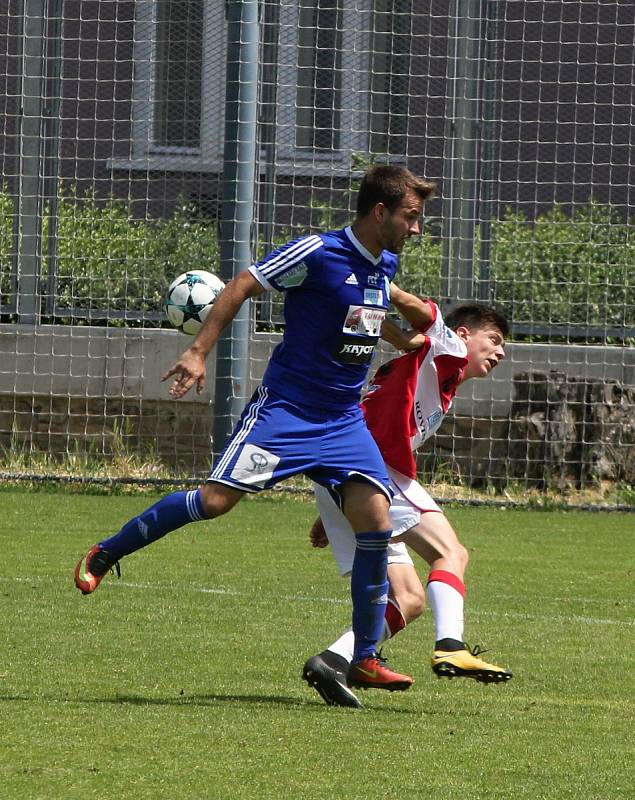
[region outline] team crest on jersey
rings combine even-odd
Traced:
[[[304,262],[300,262],[276,279],[279,285],[287,289],[296,287],[301,285],[306,277],[308,272],[308,267]]]
[[[380,335],[382,323],[386,315],[385,309],[368,308],[361,306],[356,306],[350,305],[348,310],[343,328],[343,333],[348,334],[362,334],[366,336],[377,337]]]

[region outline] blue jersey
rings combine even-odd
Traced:
[[[342,230],[298,239],[273,252],[249,270],[265,288],[285,292],[285,329],[282,342],[274,349],[262,383],[279,395],[301,406],[345,409],[358,403],[390,300],[390,284],[398,268],[398,256],[387,251],[375,258],[357,239],[349,226]]]

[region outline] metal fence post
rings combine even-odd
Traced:
[[[45,65],[44,52],[45,0],[24,0],[22,8],[22,64],[20,84],[19,173],[17,204],[17,243],[16,252],[18,285],[17,310],[19,321],[26,324],[37,324],[40,319],[40,281],[42,253],[43,206],[41,176],[43,136],[44,73]]]
[[[257,106],[259,60],[259,0],[243,0],[226,3],[227,25],[227,66],[225,112],[225,135],[220,232],[221,277],[228,281],[250,265],[252,257],[252,240],[256,175]],[[215,409],[213,451],[217,454],[222,450],[247,400],[249,368],[250,303],[245,303],[218,343],[216,358]]]
[[[471,0],[454,0],[450,17],[448,64],[448,79],[449,95],[446,115],[443,190],[444,290],[445,298],[450,304],[472,298],[474,291],[474,252],[476,225],[478,214],[478,163],[480,132],[480,61],[482,26],[482,3]]]
[[[497,155],[497,86],[496,82],[498,65],[498,23],[499,15],[498,0],[484,0],[484,16],[486,23],[484,53],[483,123],[481,135],[482,140],[480,174],[480,244],[477,294],[480,301],[490,301],[491,290],[492,222],[496,214],[496,206],[494,188],[495,177],[494,172]]]

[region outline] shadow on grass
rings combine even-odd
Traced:
[[[101,704],[147,706],[170,706],[174,707],[201,706],[212,707],[220,703],[252,704],[257,705],[276,705],[301,708],[324,708],[326,703],[316,700],[283,696],[226,694],[182,695],[157,697],[129,694],[119,694],[109,697],[77,697],[40,694],[34,695],[17,694],[13,695],[0,695],[0,702],[40,702],[44,701],[83,704]],[[386,712],[391,714],[426,715],[434,714],[434,711],[399,708],[366,706],[365,710],[376,712]]]

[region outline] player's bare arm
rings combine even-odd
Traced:
[[[381,338],[397,349],[403,351],[408,351],[415,350],[424,345],[426,339],[425,335],[417,330],[413,329],[404,331],[394,322],[391,319],[385,318],[382,324],[381,333]]]
[[[246,271],[239,275],[227,284],[215,303],[190,347],[184,352],[180,358],[162,377],[162,382],[175,375],[175,379],[168,392],[176,399],[182,398],[195,384],[197,393],[202,392],[205,382],[206,368],[205,359],[217,342],[223,330],[234,318],[245,300],[258,295],[264,291],[263,286],[255,279],[251,273]]]
[[[391,301],[401,316],[409,322],[414,328],[421,329],[427,328],[433,321],[433,313],[430,305],[421,298],[415,295],[401,289],[395,284],[391,282]]]

